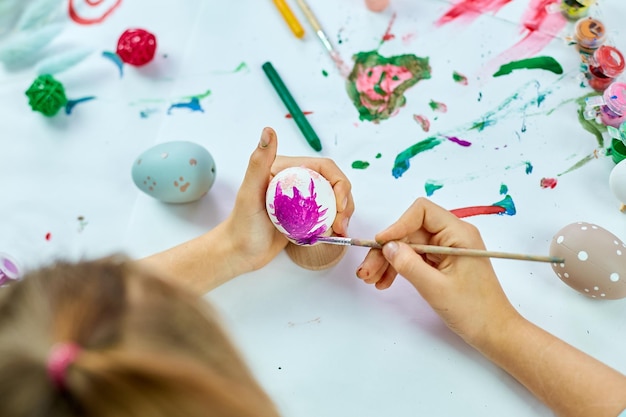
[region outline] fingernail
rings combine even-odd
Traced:
[[[259,148],[263,149],[267,148],[267,147],[269,143],[269,134],[267,129],[263,129],[261,137],[259,143]]]
[[[383,247],[383,252],[384,256],[388,259],[393,259],[398,251],[399,247],[397,243],[393,241],[386,243]]]

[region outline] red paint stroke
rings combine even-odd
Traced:
[[[420,125],[424,132],[429,132],[431,124],[429,120],[426,116],[420,115],[415,114],[413,117],[416,122]]]
[[[461,0],[450,8],[446,13],[435,22],[435,26],[441,26],[458,19],[463,21],[466,23],[470,23],[485,13],[496,13],[505,5],[513,0]]]
[[[556,178],[542,178],[540,182],[540,186],[543,188],[550,188],[552,189],[556,187],[558,182]]]
[[[414,33],[408,33],[404,35],[401,37],[402,41],[405,45],[409,45],[416,37],[417,35]]]
[[[384,34],[381,41],[381,44],[387,41],[389,41],[395,39],[395,35],[391,33],[391,30],[396,18],[397,14],[394,12],[392,15],[389,23],[387,29]]]
[[[50,241],[52,236],[50,232],[48,232],[47,234],[46,232],[45,239],[46,241]]]
[[[313,114],[313,111],[304,111],[302,112],[305,116],[308,115]],[[287,113],[284,117],[290,119],[294,117],[290,114],[292,113]]]
[[[497,56],[488,63],[485,70],[491,73],[505,63],[535,56],[547,46],[563,29],[567,24],[567,20],[562,13],[550,11],[561,0],[530,0],[527,8],[520,21],[522,38],[518,42],[508,49]]]
[[[475,206],[456,209],[450,210],[453,214],[459,218],[462,218],[479,215],[498,214],[503,214],[507,211],[504,207],[496,206]]]
[[[107,9],[102,15],[98,17],[88,18],[79,16],[76,10],[75,3],[76,0],[69,0],[68,5],[68,9],[69,17],[75,22],[79,24],[86,25],[96,24],[101,23],[121,5],[122,0],[118,0]],[[98,6],[105,0],[84,0],[86,4],[92,7]]]

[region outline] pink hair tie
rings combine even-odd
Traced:
[[[67,368],[75,361],[81,350],[77,344],[73,343],[60,343],[52,346],[47,363],[47,368],[48,374],[53,383],[57,388],[62,389],[65,387]]]

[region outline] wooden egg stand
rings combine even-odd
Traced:
[[[306,246],[299,245],[289,242],[286,247],[285,250],[290,259],[299,266],[305,269],[316,271],[327,269],[336,265],[344,256],[348,248],[347,246],[342,246],[326,244],[318,244]]]

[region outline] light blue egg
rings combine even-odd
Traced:
[[[186,203],[198,200],[206,194],[214,183],[216,172],[214,160],[209,152],[203,147],[195,143],[186,141],[174,141],[159,144],[143,152],[134,162],[131,173],[133,181],[138,188],[149,196],[166,203]]]

